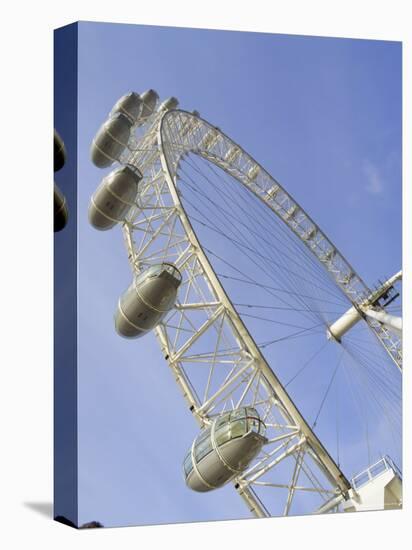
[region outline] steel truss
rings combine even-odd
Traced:
[[[305,244],[318,259],[353,305],[361,304],[372,293],[342,255],[304,211],[276,181],[238,145],[219,130],[200,118],[184,111],[173,110],[166,113],[155,113],[146,125],[144,136],[133,138],[133,150],[123,155],[121,162],[136,165],[144,176],[139,189],[138,204],[132,208],[123,226],[125,242],[133,273],[138,273],[147,266],[160,261],[173,262],[181,272],[183,278],[176,307],[155,330],[162,352],[185,399],[191,412],[201,427],[208,425],[215,416],[227,410],[248,405],[257,408],[267,427],[268,443],[249,468],[234,480],[235,487],[253,514],[259,517],[313,512],[336,500],[336,510],[341,500],[347,498],[351,485],[302,416],[266,361],[225,292],[198,240],[180,199],[178,183],[180,161],[185,154],[194,153],[216,165],[235,178],[263,201]],[[401,362],[401,344],[381,324],[367,319],[369,326],[395,362]]]

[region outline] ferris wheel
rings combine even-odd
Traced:
[[[256,517],[366,509],[382,506],[362,496],[363,481],[383,483],[386,509],[401,506],[401,474],[393,461],[385,456],[387,448],[400,450],[400,424],[402,352],[400,311],[395,301],[400,291],[401,271],[370,289],[321,229],[283,187],[259,163],[217,127],[193,113],[177,109],[178,101],[171,97],[158,106],[158,94],[151,89],[142,95],[132,92],[119,99],[92,143],[92,161],[102,169],[117,162],[121,165],[105,177],[90,201],[89,220],[96,229],[107,230],[120,223],[132,272],[132,284],[120,297],[114,323],[119,335],[134,339],[154,329],[162,354],[182,392],[188,411],[199,425],[199,433],[182,458],[184,478],[189,489],[201,492],[212,491],[230,482]],[[353,434],[357,440],[366,439],[369,462],[374,460],[369,448],[376,442],[370,422],[378,416],[388,422],[377,462],[352,481],[344,473],[340,459]],[[359,420],[348,413],[356,409]]]

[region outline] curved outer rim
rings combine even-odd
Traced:
[[[254,165],[259,167],[259,169],[269,181],[279,187],[279,190],[287,196],[291,204],[296,205],[297,209],[303,214],[308,222],[316,229],[317,233],[333,252],[333,258],[339,257],[346,268],[345,271],[353,273],[352,281],[357,280],[361,288],[350,291],[347,287],[354,286],[343,283],[338,278],[338,273],[334,278],[336,283],[352,304],[356,306],[360,303],[352,297],[355,295],[366,294],[370,294],[370,290],[343,255],[299,204],[282,186],[276,179],[272,176],[250,155],[237,143],[222,131],[200,117],[196,117],[185,111],[181,110],[174,110],[167,113],[162,117],[160,125],[160,135],[168,116],[172,116],[176,113],[181,113],[185,115],[201,121],[207,127],[221,136],[239,150]],[[194,151],[188,148],[185,151],[196,153],[211,161],[231,176],[236,179],[263,202],[279,217],[286,222],[288,226],[302,241],[318,260],[322,261],[320,257],[316,254],[316,248],[309,246],[309,240],[303,240],[301,235],[292,224],[288,224],[286,219],[280,215],[269,200],[265,200],[257,190],[234,175],[228,168],[226,163],[217,156],[205,154],[200,151]],[[333,276],[334,271],[326,269]],[[266,193],[266,191],[262,189],[262,192]],[[161,134],[160,139],[159,143],[161,143]]]
[[[159,123],[159,137],[168,118],[180,114],[198,121],[221,136],[226,142],[230,142],[233,147],[238,149],[245,159],[249,162],[249,166],[257,166],[268,182],[277,187],[276,194],[282,194],[288,207],[281,212],[279,206],[274,199],[270,197],[270,191],[262,188],[250,181],[246,174],[239,172],[235,174],[230,164],[217,156],[187,148],[184,152],[192,152],[210,161],[236,179],[273,211],[303,243],[329,274],[348,300],[357,311],[383,346],[392,360],[398,368],[402,371],[402,358],[400,341],[383,326],[378,322],[366,317],[363,311],[368,299],[373,293],[338,249],[305,211],[282,186],[279,182],[268,173],[261,165],[238,144],[223,132],[202,118],[183,110],[171,110],[164,114]],[[312,238],[304,238],[303,232],[311,233],[314,229],[316,240]],[[305,231],[299,230],[299,226],[304,222],[306,226]],[[299,224],[294,221],[298,214],[302,215]],[[288,218],[288,212],[291,208],[295,209],[292,216]]]
[[[357,309],[362,297],[371,293],[366,285],[356,274],[349,264],[311,219],[280,185],[249,155],[238,145],[221,131],[203,119],[184,110],[172,110],[165,113],[154,113],[147,132],[142,138],[142,142],[149,147],[143,157],[142,174],[159,156],[164,180],[167,184],[175,209],[198,260],[215,293],[221,300],[221,305],[212,316],[216,317],[223,310],[245,345],[245,349],[249,351],[252,361],[264,374],[264,382],[283,402],[283,408],[301,429],[301,441],[295,446],[296,450],[303,444],[340,494],[346,499],[351,486],[349,482],[305,421],[265,360],[243,323],[225,292],[198,240],[188,217],[181,203],[175,181],[180,156],[174,161],[175,171],[169,164],[167,157],[167,148],[165,126],[170,117],[180,116],[189,117],[221,135],[225,141],[238,148],[242,155],[250,161],[251,165],[258,167],[267,180],[277,186],[292,205],[296,205],[297,211],[303,214],[305,218],[316,230],[316,235],[329,246],[326,250],[322,249],[325,255],[328,250],[334,250],[332,258],[338,257],[351,275],[350,282],[356,281],[359,287],[356,293],[350,285],[345,284],[343,289],[337,279],[339,272],[328,257],[322,261],[311,246],[302,237],[298,230],[291,225],[290,220],[281,216],[268,199],[264,200],[258,193],[252,180],[246,181],[245,174],[233,174],[233,166],[205,151],[195,150],[180,143],[180,153],[192,152],[212,162],[244,185],[277,214],[302,241],[333,277],[343,292]],[[258,516],[268,515],[263,504],[254,492],[238,478],[234,480],[236,488],[251,510]],[[201,424],[208,421],[207,416],[202,417],[202,411],[196,412],[196,403],[184,378],[175,364],[166,356],[169,364],[197,421]],[[133,253],[132,235],[133,227],[126,221],[123,225],[124,234],[133,272],[138,265],[133,263],[137,260]],[[168,347],[162,325],[154,329],[162,349],[167,352]],[[394,359],[375,327],[368,322],[369,326],[394,360]],[[149,149],[154,146],[158,149],[157,155]],[[352,290],[352,294],[347,292],[348,285]],[[181,140],[187,139],[188,131]]]
[[[246,345],[246,348],[263,373],[267,381],[295,422],[301,429],[306,441],[315,452],[322,463],[329,477],[339,488],[345,494],[351,487],[350,483],[309,426],[266,361],[223,288],[199,242],[190,221],[180,200],[171,170],[166,155],[163,134],[163,126],[168,117],[179,111],[168,111],[161,119],[158,129],[158,142],[161,155],[161,161],[168,187],[182,224],[192,245],[196,250],[200,262],[211,282],[214,289],[234,326]],[[210,124],[198,117],[192,117],[198,119],[212,128]]]

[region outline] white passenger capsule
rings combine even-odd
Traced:
[[[174,109],[176,109],[179,104],[179,100],[174,97],[169,97],[161,103],[158,109],[159,113],[161,111],[168,111]]]
[[[138,185],[142,177],[141,173],[134,167],[128,165],[120,168],[113,171],[103,179],[101,183],[93,195],[90,202],[88,214],[90,224],[95,228],[99,230],[107,230],[113,227],[117,223],[122,222],[125,218],[129,210],[135,203],[138,191]]]
[[[141,94],[141,99],[143,102],[143,106],[141,116],[143,122],[154,112],[159,97],[156,91],[152,89],[150,89]]]
[[[199,435],[194,441],[184,460],[183,469],[185,480],[188,487],[195,491],[204,492],[220,487],[243,472],[260,451],[262,447],[267,441],[265,435],[265,425],[254,408],[248,407],[243,407],[223,414],[214,419],[211,425],[201,431]]]
[[[91,157],[92,161],[97,167],[104,168],[109,166],[118,159],[123,151],[126,147],[130,136],[132,121],[124,114],[119,112],[115,114],[103,123],[93,140],[91,148]]]
[[[116,103],[112,109],[111,116],[119,112],[124,114],[131,120],[133,124],[136,124],[141,114],[142,106],[142,100],[139,94],[135,92],[129,92],[121,97]]]
[[[119,335],[128,338],[140,337],[157,326],[168,312],[174,307],[177,295],[177,291],[182,279],[179,270],[172,264],[164,263],[152,266],[137,276],[124,294],[120,297],[115,317],[115,328]]]

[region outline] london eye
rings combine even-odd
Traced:
[[[131,273],[130,286],[121,293],[115,316],[115,330],[125,338],[138,338],[153,330],[165,361],[182,393],[182,402],[199,427],[199,434],[182,455],[182,474],[189,491],[208,492],[230,483],[253,515],[258,517],[402,507],[401,473],[397,465],[401,460],[402,327],[400,302],[402,271],[372,285],[367,284],[317,224],[274,177],[238,144],[221,130],[201,117],[199,113],[181,110],[175,97],[158,104],[157,92],[150,90],[142,94],[132,92],[119,99],[93,141],[91,152],[93,163],[102,169],[118,164],[103,180],[90,200],[89,221],[99,231],[121,225]],[[378,489],[379,500],[364,489],[372,484]]]

